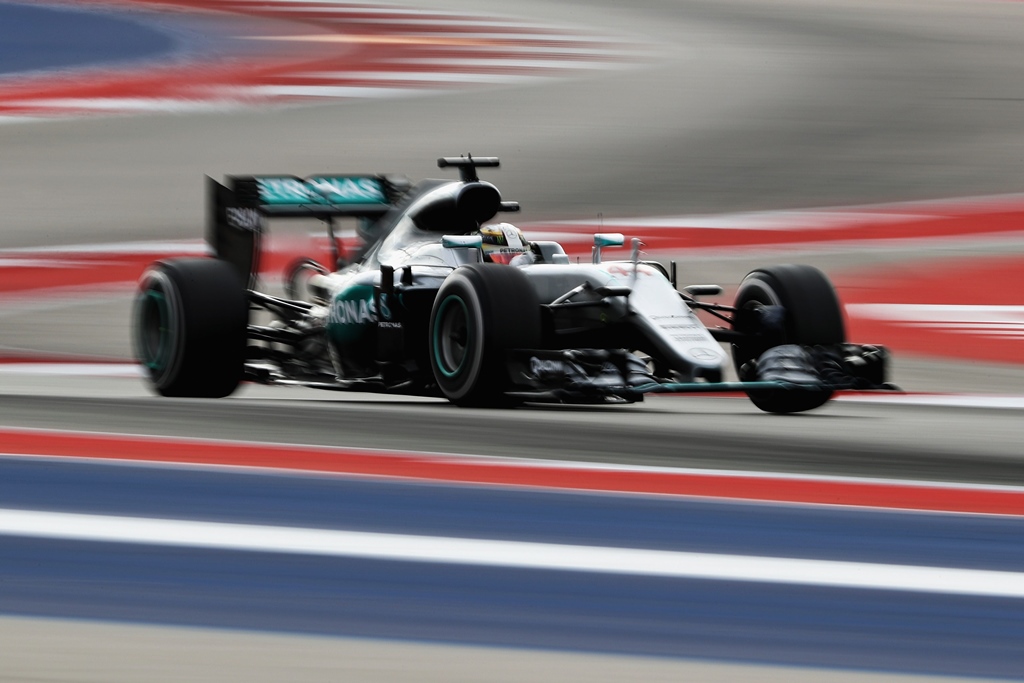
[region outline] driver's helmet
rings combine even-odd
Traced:
[[[533,262],[530,244],[520,229],[509,223],[498,223],[492,225],[482,226],[479,231],[482,241],[482,245],[485,261],[514,265]]]

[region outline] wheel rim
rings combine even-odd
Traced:
[[[452,295],[443,300],[440,305],[436,316],[432,342],[435,364],[442,375],[447,378],[453,378],[460,374],[466,364],[472,348],[473,341],[467,306],[464,300],[460,297]]]
[[[162,291],[151,289],[143,293],[140,302],[140,323],[138,329],[138,346],[141,360],[146,367],[155,372],[161,372],[167,368],[171,348],[170,337],[170,313],[167,300]]]
[[[747,311],[767,306],[780,306],[781,302],[769,283],[751,273],[744,284],[746,285],[738,296],[744,300],[736,302],[738,307]],[[743,366],[748,362],[755,359],[768,348],[761,343],[747,341],[743,343],[733,343],[733,364],[741,380],[748,379],[743,376]]]

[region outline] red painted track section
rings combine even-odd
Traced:
[[[1024,255],[908,263],[831,273],[847,311],[850,339],[884,344],[898,353],[1009,363],[1024,363],[1024,290],[1019,285],[1019,273],[1024,272]],[[751,250],[781,246],[834,247],[845,243],[900,244],[1011,236],[1024,230],[1024,196],[931,203],[916,203],[823,211],[803,211],[627,221],[601,226],[582,223],[529,224],[522,226],[532,239],[552,238],[561,241],[572,255],[586,258],[593,232],[615,230],[644,239],[648,253]],[[0,252],[0,305],[6,297],[64,296],[102,286],[131,286],[149,263],[159,258],[206,253],[203,243],[197,242],[146,244]],[[264,261],[269,276],[278,278],[292,258],[309,254],[327,262],[326,243],[275,243],[273,234]],[[609,249],[609,257],[620,258],[623,254]]]
[[[635,61],[636,46],[573,28],[556,28],[496,17],[449,14],[387,4],[277,0],[78,0],[74,5],[132,12],[141,17],[170,13],[208,20],[232,47],[227,53],[197,54],[177,58],[175,63],[127,65],[116,68],[75,69],[0,80],[0,118],[39,118],[209,109],[335,98],[390,97],[512,82],[529,77],[562,76],[581,68],[612,67]]]
[[[579,240],[588,241],[593,233],[614,231],[642,238],[648,251],[729,250],[733,249],[876,243],[880,244],[911,240],[926,240],[1024,234],[1024,196],[976,198],[929,203],[919,202],[840,209],[808,210],[655,219],[537,224],[528,227],[533,231],[580,235]]]
[[[168,245],[156,252],[140,247],[135,251],[105,251],[101,248],[86,252],[69,249],[63,251],[59,249],[0,253],[0,295],[11,294],[44,293],[48,290],[91,287],[136,282],[146,267],[156,259],[180,256],[192,256],[206,252],[200,244],[184,244],[177,248],[173,245]]]
[[[1021,287],[1021,275],[1024,271],[1024,255],[1002,257],[939,260],[923,264],[902,264],[899,268],[883,267],[840,276],[835,280],[847,310],[850,337],[854,339],[879,339],[892,348],[915,354],[1008,363],[1024,363],[1024,292]]]
[[[537,223],[522,225],[530,239],[560,239],[572,256],[588,256],[593,232],[621,231],[628,237],[640,237],[649,253],[771,248],[778,246],[826,246],[847,243],[893,244],[910,240],[972,239],[1024,233],[1024,197],[945,202],[932,205],[913,204],[822,212],[808,211],[727,215],[710,218],[670,218],[647,221],[627,221],[603,225],[584,223]],[[0,293],[69,286],[134,282],[147,264],[159,257],[203,253],[198,243],[167,247],[162,254],[142,247],[106,253],[101,246],[91,251],[51,249],[35,251],[0,252]],[[910,280],[924,275],[930,279],[916,288],[932,292],[931,299],[954,296],[956,300],[945,303],[986,303],[998,301],[1024,303],[1005,279],[968,281],[947,277],[951,264],[939,265],[932,269],[903,270],[899,283],[914,290]],[[849,277],[837,283],[847,291],[861,290],[855,300],[863,302],[882,302],[891,285],[875,285],[866,278],[876,279],[892,269],[864,271],[864,277]],[[270,268],[280,267],[299,254],[283,250],[270,257]],[[932,288],[937,279],[955,280],[956,287]],[[698,224],[713,219],[719,226],[711,229]],[[967,262],[952,262],[952,268],[964,268]],[[983,263],[976,268],[986,273],[991,266]],[[325,245],[310,246],[326,255]],[[617,257],[615,250],[608,250],[608,255]]]
[[[8,455],[62,457],[204,466],[246,467],[380,477],[390,477],[439,482],[566,489],[583,491],[688,496],[755,501],[1024,516],[1024,488],[975,487],[907,482],[804,477],[608,467],[476,458],[469,456],[399,453],[340,448],[179,439],[57,431],[0,429],[0,453]]]

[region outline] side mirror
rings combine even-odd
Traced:
[[[482,237],[478,234],[473,235],[444,235],[442,238],[442,246],[446,249],[450,250],[449,254],[453,257],[456,266],[461,265],[480,262],[483,260],[482,244]]]
[[[601,251],[603,247],[619,246],[623,246],[625,242],[624,234],[618,233],[598,233],[594,235],[594,246],[592,250],[592,261],[595,265],[601,263]]]

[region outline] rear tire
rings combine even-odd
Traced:
[[[225,261],[205,258],[187,259],[183,258],[157,262],[143,274],[135,305],[133,322],[135,355],[156,391],[163,396],[217,398],[230,395],[243,378],[247,336],[248,314],[247,292],[235,268]]]
[[[733,345],[733,363],[741,380],[750,380],[746,367],[768,349],[783,344],[794,344],[802,346],[831,345],[844,343],[846,339],[842,308],[834,288],[826,275],[816,268],[805,265],[779,265],[754,270],[743,279],[736,296],[737,330],[749,335],[749,340]],[[807,389],[748,390],[751,401],[761,410],[773,413],[792,413],[810,410],[825,404],[833,395],[833,390]],[[785,313],[779,329],[772,330],[758,329],[750,321],[756,320],[755,309],[766,306],[781,306]]]
[[[498,264],[478,263],[463,266],[455,270],[440,287],[431,312],[428,337],[431,367],[436,381],[443,394],[455,404],[467,407],[494,407],[516,403],[504,394],[513,385],[507,371],[507,350],[519,348],[537,348],[542,340],[540,302],[529,280],[518,268]]]

